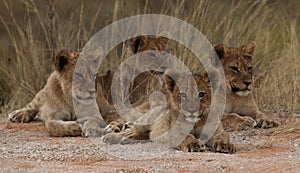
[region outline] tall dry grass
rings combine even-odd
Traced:
[[[57,50],[62,49],[81,50],[86,42],[99,30],[113,21],[136,14],[155,13],[173,16],[185,21],[197,27],[208,39],[212,44],[223,43],[233,46],[240,46],[252,40],[258,44],[255,62],[256,87],[254,91],[258,105],[263,110],[270,113],[277,113],[290,112],[297,107],[296,101],[299,96],[299,37],[299,28],[300,17],[297,11],[300,6],[297,0],[283,1],[263,0],[253,0],[249,1],[239,0],[188,0],[184,1],[180,0],[145,1],[127,0],[106,1],[80,0],[67,1],[43,0],[36,1],[32,0],[19,1],[15,0],[3,0],[0,4],[0,18],[1,22],[0,31],[1,36],[0,45],[0,97],[1,111],[5,112],[22,106],[31,99],[38,90],[42,88],[52,68],[52,57]],[[200,65],[190,51],[179,44],[173,42],[170,46],[171,52],[184,61],[191,69],[200,70]],[[116,48],[109,56],[104,63],[101,70],[116,68],[120,61],[120,48]]]

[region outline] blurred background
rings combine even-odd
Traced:
[[[300,93],[299,89],[300,77],[299,67],[300,53],[299,41],[300,33],[300,18],[299,14],[300,4],[299,0],[176,0],[112,0],[108,1],[82,0],[2,0],[0,4],[0,113],[4,117],[7,112],[13,109],[19,108],[29,102],[40,89],[44,86],[53,66],[53,56],[59,49],[68,49],[76,51],[80,51],[88,40],[101,29],[114,21],[126,17],[139,14],[162,14],[176,17],[193,25],[203,33],[212,44],[223,43],[235,47],[239,47],[254,40],[257,44],[257,52],[255,57],[254,70],[256,79],[254,92],[257,103],[264,112],[285,116],[289,115],[296,110],[300,110]],[[177,49],[180,45],[173,44],[173,53],[187,64],[192,70],[198,70],[199,66],[193,58],[185,58],[193,55],[185,48]],[[109,69],[115,69],[120,62],[120,49],[116,47],[102,65],[100,71],[105,71]]]

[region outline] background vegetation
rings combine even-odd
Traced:
[[[299,14],[300,4],[298,0],[203,0],[158,0],[154,1],[146,0],[117,0],[105,1],[83,0],[1,0],[0,5],[0,104],[0,114],[25,105],[42,88],[51,72],[53,61],[52,57],[59,49],[81,50],[89,39],[99,30],[112,22],[125,17],[138,14],[152,13],[169,15],[183,20],[197,27],[208,39],[212,44],[223,43],[233,46],[240,46],[254,39],[258,46],[254,67],[256,79],[255,88],[255,95],[259,107],[267,113],[288,113],[296,109],[298,105],[300,75],[299,70],[300,49],[299,44],[300,27],[299,26],[300,18]],[[120,50],[115,49],[100,70],[116,68],[116,62],[120,61]],[[185,59],[184,51],[174,52],[180,57],[193,69],[197,69],[193,60]]]

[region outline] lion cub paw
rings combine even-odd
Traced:
[[[197,139],[198,140],[194,142],[189,144],[186,148],[185,151],[190,152],[202,152],[206,150],[206,146],[203,144],[201,140]]]
[[[206,146],[205,145],[200,139],[196,139],[195,137],[192,137],[188,135],[184,141],[182,141],[180,145],[175,148],[181,150],[182,150],[186,152],[202,152],[206,150]]]
[[[113,132],[117,133],[120,132],[123,126],[120,122],[114,121],[110,122],[105,128],[105,130],[109,133]]]
[[[26,123],[30,121],[30,117],[28,115],[26,110],[22,109],[18,110],[16,110],[9,113],[8,115],[8,119],[12,122],[18,122],[18,123],[22,122]]]
[[[223,141],[224,140],[217,140],[214,145],[214,151],[217,152],[223,153],[227,153],[231,154],[236,153],[236,148],[232,143]]]
[[[264,129],[276,127],[280,126],[281,124],[280,122],[273,120],[264,119],[260,119],[257,123],[256,127],[258,128],[262,128]]]
[[[255,120],[253,118],[249,117],[242,117],[241,121],[237,122],[237,124],[236,129],[232,129],[235,130],[239,130],[237,131],[241,130],[245,130],[254,128],[257,124]]]

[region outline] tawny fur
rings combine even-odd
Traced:
[[[142,104],[144,105],[141,107],[146,107],[150,108],[150,103],[148,102],[144,103],[144,101],[149,99],[149,95],[153,91],[159,91],[166,92],[163,86],[163,74],[169,64],[166,58],[162,52],[156,53],[152,51],[166,51],[168,42],[168,38],[164,36],[168,33],[162,33],[161,36],[148,36],[144,35],[135,37],[127,41],[125,51],[123,58],[124,62],[122,71],[121,71],[124,76],[128,74],[139,74],[133,79],[131,78],[124,84],[129,86],[128,100],[133,107],[140,111],[140,109],[136,107]],[[117,104],[112,101],[111,90],[113,78],[114,76],[116,78],[116,71],[107,71],[106,73],[100,74],[98,76],[100,84],[104,91],[104,97],[108,100],[110,104]],[[122,118],[117,122],[113,122],[106,127],[107,131],[113,131],[118,132],[122,127],[126,121]],[[118,91],[124,90],[125,87],[121,85],[116,85],[120,88],[115,89],[118,98],[125,97]],[[129,59],[132,57],[138,55],[133,59]],[[136,55],[140,53],[143,54]]]
[[[162,89],[162,82],[161,78],[163,73],[167,67],[168,63],[164,57],[162,52],[156,54],[152,51],[166,51],[168,42],[168,38],[161,36],[148,36],[144,35],[142,36],[138,36],[131,39],[126,42],[125,52],[123,56],[123,65],[122,70],[120,76],[134,73],[137,74],[134,79],[130,78],[126,85],[130,86],[129,89],[129,99],[132,104],[136,102],[143,96],[148,94],[152,91],[158,90],[158,91]],[[111,105],[113,103],[111,95],[111,91],[112,81],[116,71],[107,71],[107,73],[99,74],[99,80],[101,85],[104,91],[104,95]],[[143,53],[140,55],[136,54]],[[132,56],[136,55],[136,57]],[[132,57],[133,59],[129,59]]]
[[[23,108],[9,113],[9,120],[15,122],[31,122],[37,114],[44,121],[47,131],[50,136],[78,136],[82,134],[82,129],[87,129],[100,128],[100,124],[103,124],[102,120],[93,116],[88,117],[83,126],[77,122],[79,115],[75,115],[72,96],[72,84],[75,65],[80,54],[79,52],[74,52],[66,50],[60,50],[55,57],[55,70],[53,71],[48,79],[46,84],[42,90],[38,92],[32,101]],[[109,114],[110,107],[103,95],[102,89],[98,87],[97,94],[95,88],[90,88],[86,90],[79,90],[75,96],[82,99],[91,98],[96,98],[101,114],[105,116]],[[75,83],[79,85],[91,84],[91,82],[95,83],[95,81],[88,81],[89,80],[80,81],[76,75],[88,75],[84,73],[86,69],[79,69],[80,72],[76,74],[74,79],[80,82]],[[73,88],[77,89],[79,86],[74,85]],[[96,127],[91,125],[91,124],[95,125],[96,121]],[[94,123],[86,123],[89,121]],[[86,118],[85,116],[80,118]]]
[[[219,126],[211,138],[205,143],[201,141],[200,136],[207,120],[211,101],[211,83],[210,83],[207,75],[191,74],[186,75],[172,74],[168,73],[165,77],[165,81],[169,94],[170,99],[168,99],[169,105],[166,109],[159,112],[160,115],[155,114],[151,115],[158,118],[153,123],[145,126],[133,125],[120,133],[114,133],[104,136],[104,142],[109,143],[125,143],[138,142],[134,140],[144,139],[142,140],[149,139],[152,141],[160,141],[167,142],[177,149],[185,151],[194,152],[204,151],[208,147],[216,152],[231,153],[237,152],[235,146],[230,142],[228,134],[223,129],[221,124]],[[176,140],[176,134],[186,134],[186,136],[181,142]],[[174,126],[177,129],[175,134],[166,135]],[[190,132],[186,132],[185,126],[191,126],[192,128]],[[196,83],[196,88],[192,88],[193,84],[194,80]],[[153,111],[152,108],[149,112]],[[216,117],[217,121],[218,117]]]
[[[276,127],[280,125],[280,123],[269,118],[263,113],[259,109],[254,99],[252,91],[253,87],[254,79],[252,72],[254,55],[256,50],[256,46],[255,42],[251,42],[247,44],[238,48],[227,47],[226,45],[222,44],[215,45],[214,48],[218,56],[214,56],[212,60],[215,66],[224,68],[224,70],[226,81],[226,89],[227,93],[225,113],[222,119],[222,122],[225,129],[230,130],[239,130],[256,127],[263,128],[269,128]],[[218,63],[217,59],[219,59],[221,63]]]

